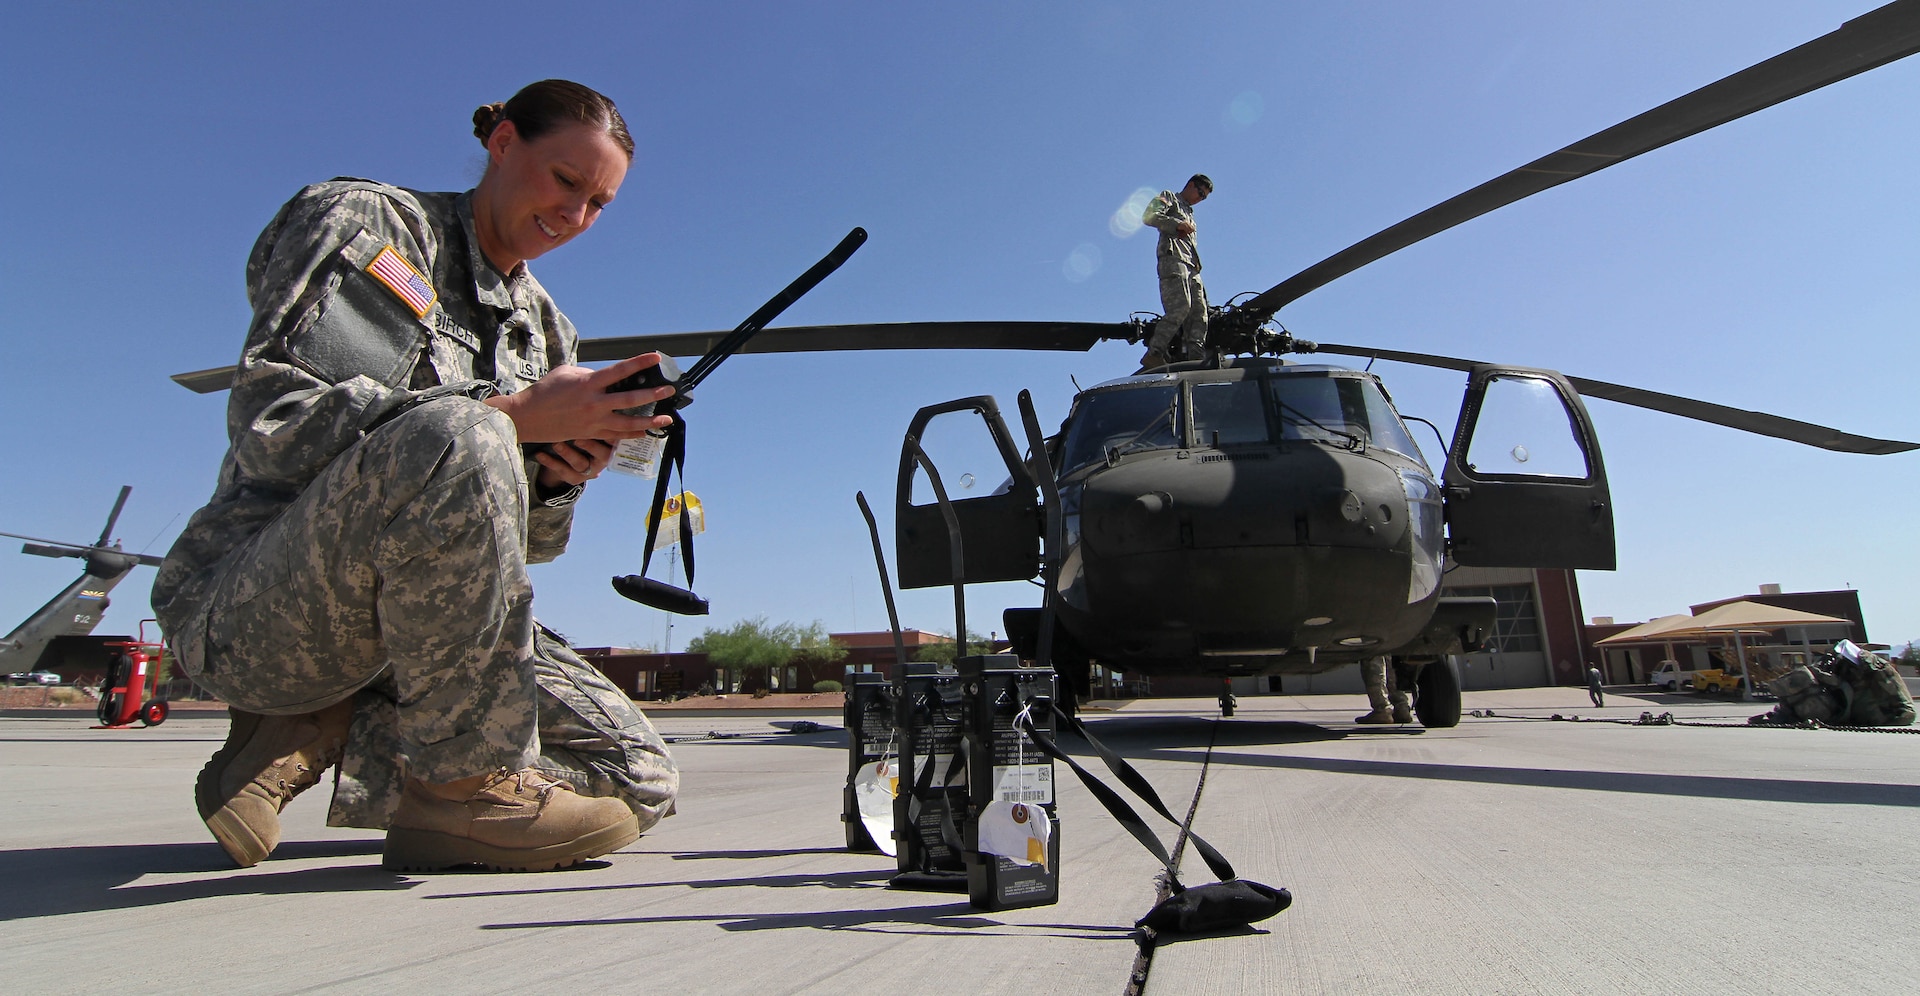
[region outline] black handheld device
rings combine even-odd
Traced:
[[[658,414],[668,414],[690,403],[691,397],[679,389],[684,375],[672,357],[663,355],[659,364],[636,372],[609,386],[606,393],[614,393],[667,386],[676,387],[676,393],[668,398],[634,407],[617,410],[619,414],[640,417]]]

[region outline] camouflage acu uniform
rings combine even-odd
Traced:
[[[1796,667],[1767,685],[1780,701],[1772,711],[1749,721],[1764,723],[1788,723],[1809,720],[1836,725],[1873,726],[1912,726],[1917,718],[1914,702],[1893,662],[1847,641],[1840,641],[1834,652],[1812,666]]]
[[[523,389],[575,356],[577,333],[523,264],[503,278],[481,255],[472,225],[471,194],[425,193],[343,178],[304,189],[268,224],[248,260],[247,287],[254,315],[227,408],[230,442],[213,497],[181,533],[153,585],[153,606],[184,670],[238,709],[265,714],[306,714],[354,695],[354,718],[328,821],[332,825],[386,827],[406,775],[437,782],[531,765],[591,796],[620,795],[648,827],[671,812],[679,778],[663,742],[629,698],[534,620],[526,563],[552,560],[566,547],[577,488],[549,496],[530,480],[538,470],[507,417],[481,399]]]
[[[1163,191],[1152,200],[1144,213],[1143,222],[1159,231],[1156,256],[1164,316],[1155,324],[1148,346],[1166,356],[1177,334],[1181,338],[1186,359],[1196,359],[1202,355],[1206,339],[1208,303],[1200,276],[1201,266],[1194,235],[1184,235],[1179,232],[1180,223],[1195,224],[1192,210],[1174,191]]]
[[[1393,722],[1410,722],[1411,696],[1409,690],[1414,687],[1417,668],[1405,662],[1382,656],[1363,660],[1359,665],[1369,703],[1371,717],[1387,716]],[[1377,718],[1367,722],[1380,722]]]

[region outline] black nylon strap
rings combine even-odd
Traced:
[[[1161,800],[1152,786],[1132,765],[1093,736],[1076,716],[1069,716],[1055,704],[1052,708],[1057,721],[1061,721],[1094,748],[1108,768],[1126,785],[1144,800],[1162,817],[1177,825],[1183,825],[1182,821],[1171,813]],[[1186,828],[1187,835],[1215,875],[1223,882],[1237,877],[1231,863],[1213,847],[1190,828]]]
[[[1078,719],[1067,714],[1056,705],[1051,705],[1056,721],[1086,741],[1096,752],[1114,775],[1157,813],[1174,824],[1181,826],[1214,875],[1222,881],[1235,879],[1237,875],[1231,864],[1220,852],[1171,814],[1149,782],[1132,765],[1090,734]],[[1169,878],[1179,891],[1172,867],[1172,859],[1136,812],[1108,787],[1100,783],[1048,740],[1042,747],[1043,751],[1069,765],[1117,820],[1145,844],[1151,839],[1148,849],[1168,867]],[[1039,745],[1043,743],[1045,736],[1033,728],[1029,719],[1022,730]]]
[[[668,443],[669,452],[677,449],[675,463],[683,498],[680,504],[679,531],[682,548],[682,557],[688,589],[692,591],[695,571],[694,538],[691,523],[690,501],[686,500],[686,488],[684,478],[684,467],[687,447],[686,438],[687,429],[685,421],[676,412],[674,430],[670,435]]]
[[[962,740],[957,743],[947,770],[941,777],[941,791],[938,797],[940,812],[940,827],[942,840],[956,856],[965,849],[958,830],[953,811],[951,785],[955,776],[965,769],[967,743]],[[929,768],[937,758],[936,754],[929,753]]]
[[[1068,765],[1087,788],[1109,811],[1111,815],[1160,861],[1165,869],[1170,886],[1175,893],[1185,891],[1174,870],[1172,857],[1134,809],[1119,794],[1099,780],[1062,751],[1052,740],[1026,720],[1016,717],[1015,728],[1024,733],[1047,756]]]
[[[940,810],[940,833],[942,841],[956,856],[965,850],[952,814],[950,785],[954,776],[964,769],[964,740],[958,744],[946,772],[940,779],[940,793],[937,800]],[[908,821],[912,833],[920,834],[919,819],[932,787],[937,754],[929,737],[926,759],[916,776],[908,804]],[[930,853],[922,837],[922,871],[934,871],[930,866]],[[932,710],[929,704],[927,710],[930,719]]]
[[[934,755],[930,751],[924,764],[914,757],[914,763],[920,766],[915,778],[907,808],[908,830],[918,837],[920,833],[920,816],[933,780]],[[920,837],[921,843],[920,856],[921,871],[931,871],[929,852],[924,837]]]
[[[684,464],[686,448],[686,423],[677,412],[672,414],[673,422],[666,431],[664,451],[661,458],[655,492],[648,512],[648,529],[644,545],[642,577],[647,574],[660,526],[671,477],[676,470],[680,471],[682,489],[684,493]],[[694,556],[688,503],[683,500],[681,504],[679,527],[688,588],[692,587],[694,572]]]

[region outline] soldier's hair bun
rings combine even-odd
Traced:
[[[501,122],[512,121],[521,139],[533,142],[556,128],[574,122],[590,125],[605,132],[631,161],[634,145],[626,123],[612,100],[588,87],[568,80],[549,79],[530,84],[519,91],[507,102],[482,106],[474,112],[475,133],[484,145]]]
[[[504,118],[506,106],[504,102],[495,102],[478,107],[473,114],[474,133],[483,145],[488,142],[493,131]]]

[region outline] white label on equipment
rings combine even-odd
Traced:
[[[870,837],[883,853],[890,856],[895,855],[897,846],[893,836],[893,801],[898,791],[898,771],[892,759],[885,758],[863,765],[854,780],[855,793],[861,820]]]
[[[1046,804],[1054,801],[1051,764],[1047,764],[995,766],[993,770],[993,798],[997,801]]]
[[[650,435],[622,440],[617,444],[609,468],[616,471],[652,480],[656,476],[662,440]]]

